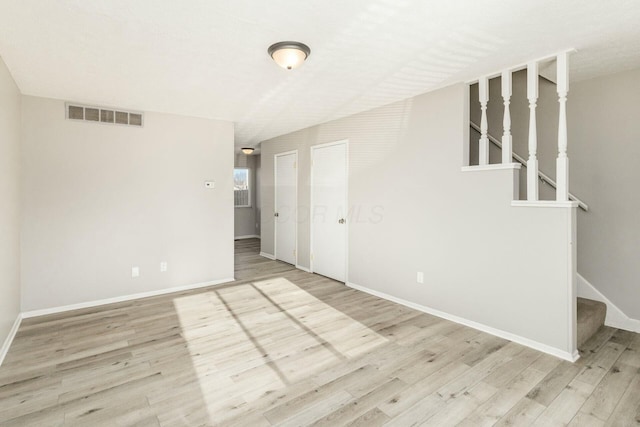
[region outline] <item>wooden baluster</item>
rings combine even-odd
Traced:
[[[527,163],[527,201],[538,201],[538,166],[537,151],[536,106],[538,95],[538,65],[535,61],[527,65],[527,95],[529,102],[530,113],[529,128],[529,139],[528,143],[529,153],[529,157]]]
[[[483,77],[479,79],[479,102],[480,100],[482,114],[481,119],[481,137],[479,141],[479,165],[485,165],[489,164],[489,147],[488,132],[487,109],[487,104],[489,99],[488,84],[488,77]]]
[[[556,201],[569,201],[569,196],[568,182],[569,180],[569,160],[567,154],[568,141],[567,132],[567,125],[566,104],[569,87],[569,65],[568,52],[557,55],[557,91],[559,98],[559,116],[558,139],[558,156],[556,164],[557,185],[556,196]]]
[[[512,153],[511,116],[510,118],[510,100],[512,93],[512,75],[510,70],[502,72],[501,80],[502,84],[502,95],[504,103],[503,131],[502,144],[502,164],[508,164],[513,162]]]

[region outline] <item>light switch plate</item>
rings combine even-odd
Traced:
[[[139,277],[140,273],[139,267],[132,267],[131,275],[133,279],[134,278]]]

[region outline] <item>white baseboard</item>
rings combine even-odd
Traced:
[[[1,366],[5,358],[14,339],[20,325],[23,316],[19,313],[13,325],[0,350],[0,366]]]
[[[260,239],[260,236],[258,235],[243,235],[241,236],[235,236],[234,239],[235,240],[249,239],[256,238]]]
[[[269,259],[273,260],[277,259],[275,257],[275,255],[269,254],[265,252],[260,252],[260,256],[262,256]]]
[[[485,332],[534,349],[574,363],[579,358],[579,354],[577,350],[572,353],[567,352],[509,332],[504,331],[460,317],[418,304],[358,285],[348,282],[346,286],[411,308],[429,314]]]
[[[581,275],[577,273],[577,293],[579,297],[585,298],[602,302],[606,304],[607,310],[605,321],[605,325],[616,328],[634,332],[640,332],[640,320],[630,318]]]
[[[62,306],[43,309],[24,312],[22,314],[22,318],[29,318],[64,312],[110,304],[149,297],[161,295],[206,287],[219,285],[235,281],[233,277],[207,282],[169,288],[159,290],[140,293],[92,301]]]
[[[309,268],[301,266],[296,264],[295,266],[296,268],[308,273],[311,273],[311,270]]]

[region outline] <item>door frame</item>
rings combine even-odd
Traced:
[[[295,243],[295,265],[298,266],[298,190],[298,149],[288,151],[274,154],[274,197],[273,214],[275,215],[277,207],[277,194],[278,190],[277,179],[277,165],[278,157],[281,157],[293,154],[295,155],[295,188],[295,204],[294,209],[295,213],[294,218],[295,229],[294,233]],[[273,215],[274,233],[274,259],[278,261],[277,254],[277,221]]]
[[[314,158],[315,150],[337,145],[345,145],[345,198],[344,205],[346,210],[345,215],[345,273],[345,284],[349,283],[349,233],[350,221],[347,217],[349,212],[349,206],[348,202],[349,198],[349,138],[336,141],[310,146],[310,206],[309,214],[310,236],[309,248],[310,258],[310,272],[314,274],[313,245],[314,241],[313,222],[314,192]]]

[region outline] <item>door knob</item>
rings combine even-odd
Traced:
[[[338,223],[343,224],[345,223],[345,219],[341,218],[342,219],[339,219]]]

